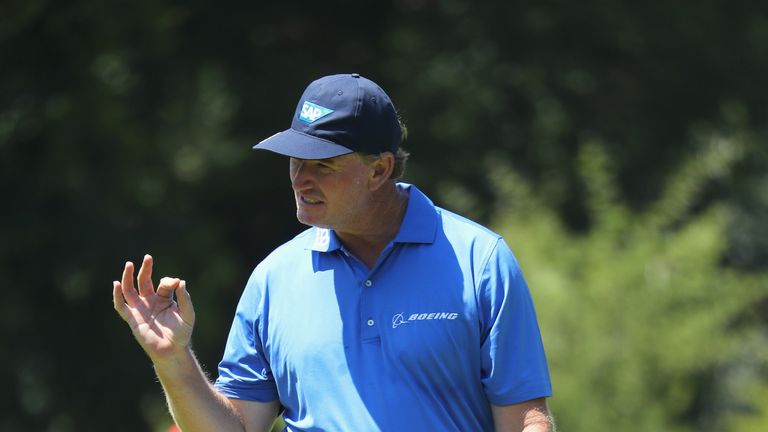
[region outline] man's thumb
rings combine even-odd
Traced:
[[[176,295],[180,313],[182,320],[191,327],[194,325],[195,318],[195,314],[190,294],[187,290],[185,280],[181,280],[177,289],[176,290]]]

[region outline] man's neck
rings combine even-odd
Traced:
[[[372,200],[373,204],[367,214],[368,222],[361,225],[367,227],[359,232],[343,232],[335,231],[338,238],[351,253],[365,264],[369,268],[373,268],[387,244],[393,240],[399,231],[408,204],[408,191],[395,186],[384,191]]]

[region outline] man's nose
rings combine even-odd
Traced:
[[[300,189],[308,184],[309,180],[308,170],[306,166],[305,166],[305,160],[291,159],[290,173],[292,185],[293,189]]]

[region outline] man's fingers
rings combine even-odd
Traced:
[[[143,259],[142,265],[138,273],[137,282],[138,280],[138,287],[139,295],[144,297],[152,295],[154,292],[154,288],[151,277],[152,275],[153,260],[151,256],[147,254]]]
[[[172,299],[173,293],[179,286],[180,280],[177,278],[164,277],[160,281],[157,291],[157,296]]]
[[[113,300],[114,308],[118,313],[123,320],[127,320],[127,305],[123,296],[120,282],[116,281],[113,281]]]
[[[138,295],[135,289],[133,281],[133,277],[134,267],[133,263],[129,261],[130,262],[126,262],[122,276],[122,281],[120,285],[122,295],[125,301],[128,305],[133,306],[137,303],[138,299]]]
[[[183,321],[191,327],[194,325],[195,318],[195,314],[190,295],[186,288],[186,283],[183,279],[179,284],[177,291],[177,299],[180,315]]]

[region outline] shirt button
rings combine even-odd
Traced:
[[[364,283],[365,286],[367,287],[371,287],[373,283],[372,282],[371,280],[366,280]]]
[[[375,323],[373,319],[370,319],[367,321],[367,325],[370,327],[372,327]]]

